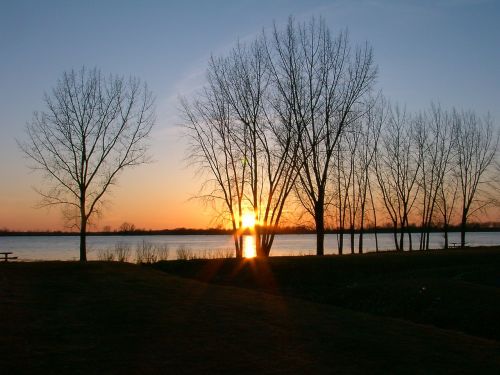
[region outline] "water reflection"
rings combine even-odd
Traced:
[[[254,237],[250,235],[246,235],[245,237],[244,235],[243,255],[246,258],[256,257],[256,248],[255,244]]]

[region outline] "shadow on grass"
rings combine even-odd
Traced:
[[[160,263],[158,267],[173,267],[184,274],[214,282],[209,283],[172,276],[145,266],[111,262],[53,262],[0,264],[0,319],[4,324],[0,333],[0,356],[0,372],[7,374],[141,374],[184,373],[260,374],[295,373],[365,373],[376,374],[399,373],[497,373],[500,368],[500,344],[495,341],[336,307],[327,300],[337,294],[327,294],[327,287],[310,295],[311,285],[304,281],[304,274],[318,284],[324,277],[317,273],[338,271],[345,273],[333,278],[332,284],[345,291],[349,267],[344,264],[359,261],[353,259],[274,259],[267,262],[258,260],[243,263],[233,260]],[[243,285],[254,290],[217,285],[213,283]],[[369,280],[370,267],[365,268],[363,280]],[[296,295],[304,299],[291,298],[286,295]],[[364,268],[353,265],[351,271]],[[306,299],[324,301],[318,304]]]
[[[500,252],[498,248],[476,248],[448,251],[434,251],[407,253],[386,253],[346,256],[273,257],[266,259],[247,259],[201,260],[186,262],[173,261],[157,263],[154,267],[168,273],[212,283],[242,287],[278,294],[385,316],[400,318],[419,323],[431,324],[443,328],[466,332],[481,337],[500,340]]]

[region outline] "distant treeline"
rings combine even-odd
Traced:
[[[130,236],[139,235],[230,235],[233,233],[231,229],[215,228],[198,229],[196,228],[177,228],[173,229],[168,229],[154,230],[142,229],[88,232],[88,235],[101,236],[132,235]],[[79,232],[73,231],[14,231],[4,228],[0,230],[0,236],[74,236],[79,235]],[[500,232],[500,222],[487,222],[483,223],[470,223],[467,227],[467,232]],[[275,233],[280,234],[316,234],[315,229],[304,226],[285,226],[277,229]],[[392,233],[393,229],[390,225],[383,227],[379,227],[375,230],[374,228],[365,228],[364,233]],[[327,228],[325,233],[332,234],[340,233],[340,230],[332,228]],[[460,232],[460,225],[448,227],[450,232]],[[421,231],[421,227],[413,226],[409,228],[413,233],[417,233]],[[444,229],[436,226],[431,228],[431,232],[440,232]],[[245,230],[242,234],[251,234],[250,230]],[[265,228],[260,228],[260,233],[266,233]],[[350,232],[347,228],[342,233]]]

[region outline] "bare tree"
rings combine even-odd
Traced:
[[[274,28],[272,46],[268,46],[272,78],[281,97],[280,101],[289,108],[286,112],[291,116],[290,120],[297,128],[301,135],[300,140],[301,169],[300,178],[299,198],[307,212],[314,218],[317,236],[317,255],[324,255],[325,209],[329,200],[327,192],[332,160],[339,138],[344,129],[360,115],[352,110],[370,89],[376,75],[371,47],[366,44],[362,47],[352,48],[346,32],[339,33],[334,39],[323,20],[317,21],[313,19],[307,24],[298,24],[291,18],[284,31]]]
[[[499,135],[493,132],[493,123],[491,117],[487,116],[481,118],[471,111],[461,111],[453,110],[453,128],[455,140],[456,166],[456,170],[459,188],[459,196],[461,203],[460,221],[461,241],[461,246],[465,247],[465,233],[468,219],[474,213],[492,203],[490,198],[486,197],[482,188],[489,180],[488,173],[489,168],[493,166],[498,148],[499,140]]]
[[[268,256],[285,207],[285,203],[292,190],[299,171],[298,162],[298,131],[291,121],[290,110],[277,99],[269,70],[269,62],[270,54],[267,53],[265,35],[248,45],[238,44],[227,57],[212,58],[208,70],[208,85],[193,103],[184,101],[184,111],[187,119],[185,128],[192,142],[192,147],[188,156],[209,172],[212,189],[205,196],[223,202],[224,211],[229,213],[231,219],[237,256],[240,255],[242,217],[247,206],[251,207],[255,220],[256,251],[258,256]]]
[[[335,165],[332,175],[336,189],[334,196],[338,210],[339,233],[338,238],[338,251],[341,255],[343,251],[343,235],[346,219],[349,225],[350,243],[351,254],[355,252],[355,232],[359,230],[358,243],[358,252],[363,253],[363,240],[365,221],[367,214],[366,210],[371,174],[371,168],[380,133],[381,127],[385,120],[386,113],[384,101],[379,97],[378,102],[374,99],[367,102],[365,106],[357,109],[363,114],[343,134],[340,140],[336,159],[333,164]]]
[[[419,249],[429,249],[430,235],[430,230],[438,203],[438,199],[444,191],[443,185],[446,176],[450,169],[452,154],[452,136],[450,115],[439,106],[433,104],[428,112],[419,114],[414,122],[415,134],[415,140],[421,162],[420,175],[418,179],[420,191],[421,231]],[[443,209],[449,209],[445,202]]]
[[[154,123],[153,97],[146,85],[142,85],[138,79],[113,76],[105,77],[96,69],[88,70],[83,68],[79,71],[65,72],[51,93],[45,95],[46,111],[35,113],[33,119],[26,127],[28,141],[18,143],[22,151],[33,163],[32,168],[41,171],[48,183],[38,190],[43,199],[42,206],[63,205],[80,231],[80,261],[86,261],[86,240],[87,226],[91,217],[99,211],[103,197],[110,187],[116,183],[119,172],[125,168],[142,164],[148,161],[146,141]]]
[[[442,184],[440,185],[436,202],[436,206],[442,220],[444,240],[444,249],[448,249],[449,245],[449,227],[456,210],[458,189],[459,185],[457,176],[453,173],[454,159],[449,162],[452,166],[445,174]]]
[[[363,253],[363,240],[365,221],[367,214],[366,206],[368,201],[368,192],[371,192],[371,172],[382,126],[384,124],[387,113],[386,108],[386,104],[383,98],[379,98],[369,104],[362,119],[360,134],[360,141],[357,150],[357,163],[356,175],[359,204],[359,229],[358,252]],[[374,214],[374,220],[376,224],[375,211]]]
[[[337,212],[337,232],[338,254],[342,256],[344,248],[344,234],[346,227],[346,221],[349,220],[351,225],[351,237],[353,234],[354,216],[355,206],[357,203],[355,199],[355,194],[350,194],[354,187],[354,170],[355,156],[354,152],[359,138],[359,132],[355,131],[350,131],[342,134],[335,149],[335,157],[332,161],[333,170],[330,177],[334,186],[334,193],[331,199]]]
[[[187,156],[191,162],[199,165],[201,172],[207,172],[209,176],[202,187],[202,191],[206,192],[200,196],[206,201],[211,202],[216,206],[222,202],[221,215],[228,214],[232,229],[235,248],[237,259],[243,256],[242,222],[244,195],[247,179],[246,180],[249,153],[247,132],[241,132],[240,126],[233,121],[232,112],[220,77],[229,67],[229,60],[211,58],[207,74],[207,85],[197,98],[190,103],[184,98],[182,101],[185,117],[185,125],[186,133],[190,140],[190,149]]]
[[[128,233],[136,231],[136,228],[134,224],[126,222],[124,222],[119,226],[118,230],[119,232]]]
[[[412,250],[412,239],[409,227],[410,215],[417,197],[418,189],[417,179],[421,165],[420,156],[416,149],[412,132],[412,121],[409,115],[397,106],[391,111],[375,156],[376,175],[383,202],[394,228],[394,236],[396,249],[402,251],[404,247],[404,236],[407,231],[409,242],[409,249]],[[397,240],[398,231],[401,236]]]

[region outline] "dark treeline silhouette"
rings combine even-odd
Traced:
[[[243,217],[248,210],[254,214],[257,255],[268,255],[281,222],[293,222],[297,216],[304,222],[310,219],[317,237],[317,255],[323,255],[326,227],[339,232],[339,254],[344,253],[343,240],[345,233],[351,237],[350,253],[363,252],[363,234],[368,226],[377,231],[379,223],[391,222],[396,250],[429,249],[429,233],[437,228],[445,232],[445,247],[448,247],[448,232],[453,225],[460,225],[462,246],[466,245],[465,234],[470,217],[498,201],[498,185],[492,167],[497,167],[498,138],[490,117],[456,109],[446,110],[434,104],[419,113],[412,113],[374,93],[376,71],[371,47],[367,43],[358,47],[352,46],[345,31],[333,37],[323,20],[313,20],[302,24],[291,19],[283,29],[273,28],[269,36],[264,32],[249,44],[239,43],[227,56],[210,58],[205,87],[190,100],[182,99],[186,133],[191,143],[188,158],[206,176],[200,197],[215,208],[221,220],[229,222],[233,234],[237,258],[242,256]],[[415,244],[415,228],[419,228],[419,241]],[[354,234],[359,232],[357,248]]]
[[[102,231],[96,230],[87,232],[87,236],[117,236],[138,235],[142,236],[147,235],[226,235],[232,235],[232,229],[216,228],[176,228],[174,229],[161,229],[157,230],[149,229],[136,229],[130,232],[123,232],[118,230],[110,231]],[[55,230],[23,231],[11,230],[3,227],[0,231],[0,236],[79,236],[79,232]],[[466,229],[467,232],[500,232],[500,222],[472,222],[467,224]],[[297,226],[283,226],[275,230],[275,234],[316,234],[315,227]],[[376,227],[368,226],[362,229],[363,234],[370,233],[392,233],[394,228],[390,225]],[[447,228],[447,232],[461,232],[461,224],[451,225]],[[432,225],[429,229],[429,233],[443,233],[443,227]],[[341,232],[336,228],[327,227],[324,234],[338,234]],[[420,234],[421,228],[416,226],[411,226],[407,229],[412,233]],[[244,235],[252,235],[251,229],[244,229]],[[354,234],[361,234],[361,229],[358,228],[354,230]],[[351,234],[350,230],[346,229],[343,234]]]

